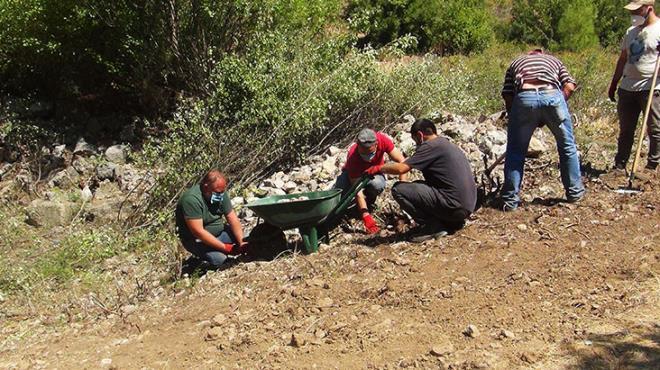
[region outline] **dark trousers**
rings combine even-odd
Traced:
[[[422,181],[410,182],[398,182],[393,186],[392,191],[393,198],[397,201],[403,211],[407,213],[419,224],[424,225],[434,223],[438,223],[450,229],[456,230],[463,227],[470,212],[463,208],[452,206],[444,193]]]
[[[649,91],[643,91],[635,92],[619,89],[618,94],[619,98],[617,107],[620,131],[618,141],[618,150],[615,159],[615,163],[622,166],[626,165],[630,157],[635,139],[635,134],[640,115],[644,112],[649,94]],[[648,162],[648,167],[655,167],[660,161],[660,91],[654,91],[654,93],[651,109],[647,123],[647,127],[650,143],[649,147]]]

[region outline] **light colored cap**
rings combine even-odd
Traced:
[[[655,0],[632,0],[625,6],[623,7],[626,9],[632,11],[636,10],[643,6],[647,5],[654,6],[655,4]]]
[[[367,128],[364,129],[359,132],[357,139],[358,144],[362,146],[367,148],[370,147],[376,143],[377,141],[376,133],[372,130]]]

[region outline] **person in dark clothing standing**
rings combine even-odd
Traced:
[[[393,175],[405,174],[414,169],[421,171],[424,177],[424,181],[408,182],[397,182],[392,189],[393,196],[403,210],[411,216],[419,226],[413,231],[411,241],[421,242],[443,236],[462,228],[466,220],[475,209],[477,200],[477,188],[469,161],[461,150],[445,138],[438,136],[435,124],[427,119],[419,119],[412,126],[410,132],[417,145],[417,151],[403,163],[392,163],[370,167],[365,173],[372,174],[382,173]]]

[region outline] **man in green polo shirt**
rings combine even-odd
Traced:
[[[226,190],[227,180],[219,170],[215,169],[208,172],[199,184],[196,184],[182,194],[176,208],[176,223],[178,234],[184,248],[197,257],[208,262],[212,268],[221,268],[227,259],[227,255],[236,255],[245,253],[247,249],[247,243],[243,241],[244,234],[239,220],[232,206],[230,196]],[[227,225],[223,223],[223,218],[227,221]]]

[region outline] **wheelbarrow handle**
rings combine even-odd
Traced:
[[[373,175],[363,174],[358,181],[356,181],[341,199],[338,204],[331,212],[328,216],[323,222],[324,225],[333,225],[337,219],[343,217],[344,213],[348,208],[359,191],[365,188],[367,185],[374,177]]]

